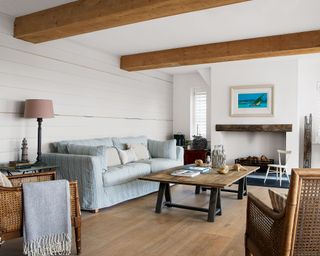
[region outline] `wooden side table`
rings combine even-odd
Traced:
[[[202,162],[206,162],[206,159],[207,155],[210,155],[210,149],[199,150],[191,149],[185,149],[184,156],[184,163],[185,165],[190,164],[194,164],[195,160],[200,159],[204,161]]]

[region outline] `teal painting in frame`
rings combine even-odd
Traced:
[[[231,110],[230,112],[231,116],[273,116],[273,89],[274,89],[272,85],[259,85],[255,86],[237,86],[231,87]]]

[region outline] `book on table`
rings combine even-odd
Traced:
[[[181,169],[183,170],[178,170],[171,173],[171,175],[175,176],[188,177],[194,177],[200,174],[200,171],[196,171],[185,169]]]
[[[185,169],[198,172],[202,173],[206,173],[210,171],[210,167],[193,166],[188,166],[190,167],[186,167]]]

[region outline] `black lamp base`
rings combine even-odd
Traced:
[[[38,136],[37,153],[37,158],[35,164],[34,162],[34,166],[41,166],[43,165],[42,158],[41,146],[42,142],[42,123],[43,119],[41,118],[37,118],[38,126]]]

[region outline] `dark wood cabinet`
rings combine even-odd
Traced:
[[[194,160],[200,159],[204,161],[202,162],[206,162],[206,159],[207,155],[210,155],[210,150],[208,149],[203,150],[185,149],[184,158],[184,164],[192,164],[196,161]]]

